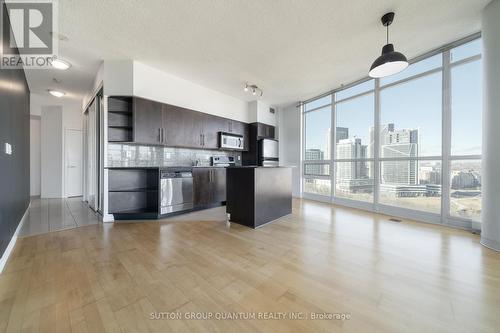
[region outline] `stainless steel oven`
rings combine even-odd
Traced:
[[[227,149],[242,150],[244,149],[244,139],[242,135],[232,133],[220,132],[219,133],[219,148]]]
[[[160,214],[165,214],[193,209],[193,178],[191,169],[183,169],[169,168],[160,170]]]
[[[258,142],[258,166],[270,167],[279,166],[279,145],[278,140],[272,139],[260,139]]]

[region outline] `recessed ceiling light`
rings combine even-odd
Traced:
[[[61,70],[66,70],[70,68],[71,66],[72,65],[68,62],[61,59],[56,58],[52,60],[52,63],[51,63],[54,68]]]
[[[53,90],[49,89],[48,92],[52,95],[59,98],[64,96],[65,94],[64,92],[56,90]]]

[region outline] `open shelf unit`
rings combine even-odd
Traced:
[[[110,96],[108,99],[108,142],[129,142],[133,141],[133,114],[132,97],[126,96]]]
[[[113,214],[116,220],[127,219],[140,219],[157,218],[159,211],[159,195],[158,191],[159,179],[159,170],[156,168],[122,168],[110,168],[108,175],[108,209],[110,214]]]

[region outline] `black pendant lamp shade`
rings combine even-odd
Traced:
[[[408,62],[406,57],[402,53],[394,51],[394,45],[389,43],[389,32],[388,27],[392,22],[394,18],[394,14],[395,13],[391,12],[384,15],[381,19],[383,25],[387,27],[387,43],[382,49],[382,53],[373,63],[371,67],[369,72],[369,76],[375,78],[379,78],[389,76],[400,72],[408,66]]]

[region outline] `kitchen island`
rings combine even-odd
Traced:
[[[227,168],[227,197],[226,210],[229,215],[230,222],[241,224],[253,228],[257,228],[292,212],[292,171],[290,167],[268,167],[243,166],[239,167],[231,167]]]

